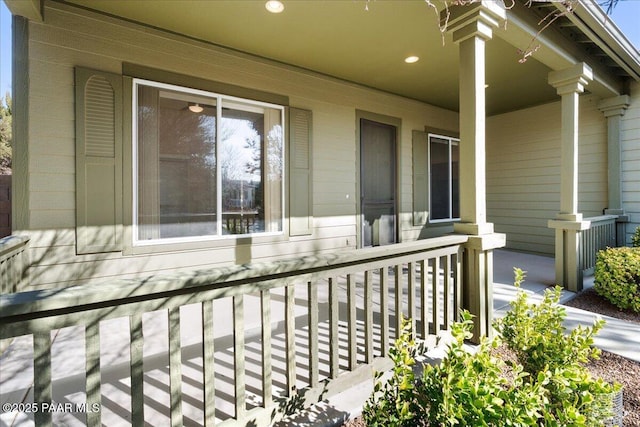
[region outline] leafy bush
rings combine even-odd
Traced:
[[[365,404],[363,411],[363,417],[368,426],[374,427],[397,426],[415,426],[420,425],[420,418],[421,408],[413,368],[416,363],[416,356],[421,348],[412,338],[412,324],[410,320],[403,320],[401,333],[389,351],[389,356],[394,364],[391,378],[385,383],[381,380],[384,373],[378,371],[374,377],[375,381],[374,392]]]
[[[612,385],[599,378],[595,380],[586,368],[577,364],[545,371],[549,380],[546,386],[548,393],[548,401],[544,413],[544,426],[571,426],[600,427],[605,425],[604,421],[613,415],[612,411],[614,394],[620,390],[620,384]]]
[[[516,299],[510,303],[511,309],[503,318],[496,321],[495,326],[505,342],[516,354],[525,371],[529,372],[534,375],[547,369],[553,370],[573,364],[586,362],[592,357],[598,357],[600,351],[593,347],[593,337],[605,325],[603,320],[596,321],[592,328],[579,326],[567,335],[563,322],[566,316],[566,309],[558,304],[563,289],[557,286],[552,290],[546,288],[541,304],[529,304],[527,295],[523,290],[518,291]],[[515,285],[518,289],[524,280],[524,271],[515,268]]]
[[[526,292],[519,290],[515,301],[511,302],[511,309],[503,318],[496,321],[495,325],[508,347],[515,352],[519,362],[534,380],[540,381],[546,377],[547,403],[544,412],[544,425],[561,426],[601,426],[604,419],[611,416],[612,396],[621,386],[609,384],[600,379],[594,379],[583,365],[590,359],[599,357],[600,351],[593,347],[593,338],[604,325],[604,320],[597,320],[592,327],[578,326],[568,334],[563,324],[567,311],[558,304],[562,289],[557,286],[552,290],[546,289],[542,301],[538,304],[528,304]],[[515,268],[515,286],[519,288],[524,279],[524,271]]]
[[[381,374],[377,374],[374,390],[363,410],[363,417],[367,426],[420,426],[441,425],[478,426],[534,425],[542,416],[546,380],[538,382],[524,382],[526,375],[519,367],[514,370],[515,378],[512,384],[501,374],[504,362],[490,355],[490,348],[498,345],[499,341],[483,341],[475,353],[468,352],[464,347],[464,338],[470,338],[473,325],[470,314],[463,312],[463,321],[452,326],[453,342],[448,345],[447,354],[439,366],[423,365],[423,376],[417,380],[413,371],[416,360],[415,344],[411,338],[410,323],[405,323],[402,332],[390,354],[395,366],[391,377],[385,385],[381,381]]]
[[[502,374],[504,362],[490,354],[490,348],[499,346],[499,340],[483,340],[475,353],[470,352],[463,347],[464,339],[471,337],[472,323],[470,314],[464,313],[463,322],[454,325],[452,329],[454,340],[448,347],[447,354],[440,365],[425,367],[420,387],[424,407],[431,425],[488,426],[505,426],[509,425],[524,426],[536,425],[541,416],[544,406],[544,401],[546,378],[541,378],[541,381],[524,381],[528,376],[519,365],[513,367],[514,378],[511,384]]]
[[[594,275],[595,279],[594,287],[597,293],[605,298],[620,309],[625,310],[629,309],[640,313],[640,248],[623,248],[608,248],[599,252],[597,256]]]
[[[634,247],[640,247],[640,226],[638,227],[637,227],[631,239],[632,245]]]
[[[483,340],[474,353],[464,348],[464,340],[471,337],[472,323],[469,312],[462,312],[462,322],[452,325],[451,332],[454,341],[448,345],[445,357],[439,365],[422,365],[423,373],[419,377],[415,372],[418,356],[424,349],[412,339],[411,321],[404,322],[401,333],[389,354],[395,366],[387,383],[382,382],[382,373],[376,373],[374,391],[363,408],[363,419],[368,426],[404,427],[409,426],[517,426],[590,427],[601,426],[611,413],[613,395],[620,387],[592,377],[583,365],[589,358],[598,356],[599,351],[591,347],[594,334],[600,330],[604,322],[598,321],[590,328],[578,327],[568,335],[562,325],[566,311],[558,305],[560,288],[545,293],[543,301],[539,305],[529,304],[525,293],[521,290],[506,316],[495,323],[495,328],[503,334],[505,343],[517,353],[518,363],[508,363],[491,355],[491,349],[500,345],[500,339]],[[525,276],[521,270],[516,270],[516,286],[520,286]],[[503,373],[508,364],[512,374],[508,379]]]

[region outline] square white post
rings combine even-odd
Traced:
[[[578,188],[579,110],[579,94],[583,92],[585,87],[594,77],[591,69],[586,63],[579,63],[569,68],[549,73],[548,80],[549,84],[556,88],[557,92],[561,97],[561,176],[560,211],[557,215],[555,220],[550,220],[548,226],[556,230],[555,258],[556,272],[556,282],[562,285],[570,291],[582,291],[582,263],[580,247],[580,241],[581,231],[590,227],[587,222],[582,221],[582,214],[578,212]]]
[[[630,104],[630,99],[628,95],[622,95],[615,97],[601,100],[598,104],[599,109],[607,119],[608,137],[608,205],[605,214],[610,215],[617,215],[616,239],[617,245],[624,245],[626,238],[626,224],[629,220],[629,216],[625,214],[622,200],[621,169],[622,171],[621,120]]]
[[[461,222],[453,225],[456,232],[472,236],[465,247],[463,281],[463,304],[474,316],[474,341],[478,342],[481,336],[490,336],[493,307],[493,249],[504,246],[506,239],[504,234],[494,233],[493,223],[487,222],[486,209],[485,86],[485,42],[492,38],[492,29],[497,27],[505,18],[506,12],[496,1],[482,1],[468,5],[451,7],[449,19],[447,23],[447,31],[452,32],[454,42],[459,45],[460,66],[459,73],[460,121],[460,204]]]

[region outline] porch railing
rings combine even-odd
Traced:
[[[0,339],[27,336],[32,359],[32,391],[24,402],[35,402],[41,409],[52,401],[70,403],[84,410],[72,420],[94,426],[125,420],[134,425],[265,425],[371,377],[373,369],[389,368],[387,352],[399,329],[402,315],[414,319],[416,334],[425,339],[446,329],[456,317],[462,301],[462,246],[468,237],[457,235],[422,241],[269,263],[228,267],[161,277],[78,286],[60,290],[34,291],[0,296]],[[33,415],[36,425],[50,425],[68,414],[40,410]],[[72,386],[71,376],[79,381],[78,387]],[[4,372],[4,379],[13,374]]]
[[[20,236],[8,236],[0,239],[0,295],[17,292],[26,281],[25,271],[28,264],[26,251],[28,246],[29,238]]]
[[[597,254],[599,250],[609,247],[614,247],[618,244],[616,240],[617,232],[616,215],[604,215],[596,217],[586,218],[584,220],[589,222],[589,228],[582,231],[580,241],[580,249],[582,265],[579,268],[586,274],[592,274],[595,267]]]

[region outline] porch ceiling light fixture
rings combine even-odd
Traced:
[[[417,56],[409,56],[404,59],[404,62],[410,64],[415,63],[419,61],[419,57]]]
[[[280,13],[284,10],[284,5],[281,1],[277,0],[270,0],[265,3],[265,8],[270,12],[275,14]]]
[[[200,113],[203,111],[203,107],[201,106],[197,103],[190,103],[188,107],[188,109],[192,112],[196,113]]]

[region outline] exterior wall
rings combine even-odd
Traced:
[[[12,175],[0,175],[0,239],[7,236],[11,235],[11,181]]]
[[[547,228],[547,220],[555,218],[560,208],[560,134],[561,128],[560,101],[491,117],[487,121],[487,209],[489,221],[494,223],[496,231],[507,234],[507,248],[550,255],[554,255],[554,230]],[[598,98],[592,95],[585,95],[580,98],[579,165],[579,199],[578,210],[586,217],[601,215],[607,204],[607,133],[606,120],[597,107]]]
[[[622,177],[622,204],[626,214],[629,215],[629,222],[626,226],[626,241],[629,246],[631,243],[631,236],[636,228],[640,226],[640,82],[632,82],[630,92],[631,104],[623,117],[621,121],[621,153],[622,165],[621,171]]]
[[[457,113],[284,66],[194,41],[93,14],[65,5],[47,3],[43,23],[29,22],[29,86],[28,163],[28,210],[26,224],[14,231],[31,235],[30,256],[33,263],[30,274],[32,288],[54,288],[94,280],[148,275],[182,268],[207,267],[337,250],[357,246],[357,173],[356,110],[363,110],[400,119],[398,207],[401,240],[417,239],[421,229],[412,227],[411,130],[432,127],[457,131]],[[255,243],[249,237],[212,248],[192,248],[188,251],[166,250],[156,254],[124,255],[120,252],[77,256],[75,246],[75,203],[74,66],[80,66],[121,74],[123,61],[287,96],[291,106],[313,110],[313,187],[314,231],[312,236],[288,238],[275,242]]]

